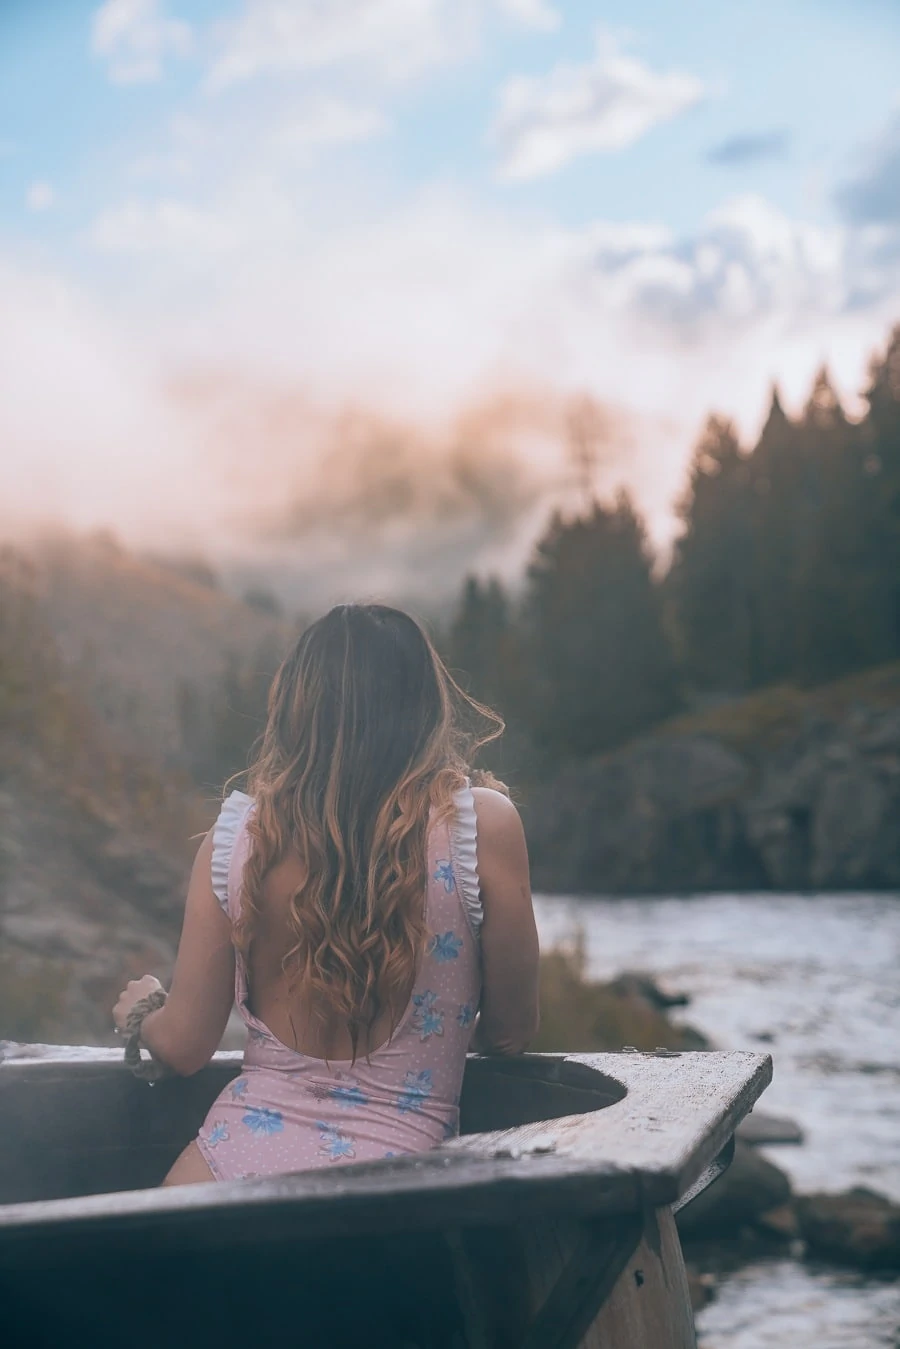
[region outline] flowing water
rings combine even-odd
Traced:
[[[536,909],[544,948],[583,930],[592,976],[604,978],[626,969],[650,971],[692,999],[685,1016],[719,1046],[772,1052],[776,1076],[759,1104],[762,1110],[793,1116],[806,1131],[803,1146],[770,1148],[768,1156],[790,1174],[797,1191],[838,1190],[861,1184],[900,1199],[900,899],[889,895],[787,896],[720,896],[636,900],[539,897]],[[900,1344],[900,1282],[869,1280],[834,1269],[816,1268],[788,1260],[758,1261],[720,1280],[715,1301],[697,1317],[700,1349],[896,1349]]]

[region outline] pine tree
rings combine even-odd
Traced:
[[[801,440],[797,429],[784,412],[777,386],[773,387],[769,412],[759,440],[747,460],[749,492],[747,498],[749,535],[750,607],[753,617],[753,638],[748,653],[747,686],[753,688],[790,677],[796,661],[795,590],[798,566],[797,547],[797,514],[802,493],[804,471]]]
[[[449,634],[448,660],[460,681],[473,696],[487,704],[500,703],[503,699],[505,678],[504,655],[511,622],[509,603],[499,580],[492,578],[483,583],[474,575],[465,579],[459,608]]]
[[[868,414],[860,430],[860,513],[865,522],[865,535],[859,542],[869,580],[866,600],[870,616],[870,633],[867,654],[870,661],[882,661],[900,657],[900,328],[899,324],[891,334],[884,356],[872,362],[867,392]]]
[[[508,725],[503,740],[486,747],[482,762],[502,777],[519,776],[528,772],[532,758],[532,749],[526,723],[529,700],[528,667],[523,655],[521,630],[509,599],[501,583],[495,577],[483,582],[471,575],[464,582],[458,611],[452,623],[446,644],[447,662],[454,676],[473,697],[500,713]]]
[[[798,429],[802,446],[803,468],[802,494],[794,504],[794,542],[796,565],[792,594],[795,641],[794,673],[802,682],[823,682],[872,662],[871,572],[866,557],[867,510],[860,433],[848,420],[826,369],[818,373]]]
[[[665,589],[672,608],[680,661],[689,686],[699,692],[732,692],[744,690],[756,681],[761,633],[754,586],[753,505],[749,465],[730,421],[714,416],[709,419],[695,451],[687,491],[679,509],[684,528],[676,546]]]
[[[677,702],[674,663],[663,628],[660,596],[652,576],[651,559],[643,527],[627,496],[621,494],[613,508],[595,504],[589,513],[569,521],[555,514],[529,568],[526,613],[529,665],[535,682],[529,718],[533,736],[546,761],[561,757],[590,755],[621,742],[672,712]]]
[[[205,787],[219,790],[227,780],[247,768],[253,746],[265,727],[268,692],[281,658],[280,642],[274,635],[263,639],[251,657],[242,657],[233,652],[227,653],[219,681],[209,690],[202,691],[187,683],[182,683],[177,690],[177,703],[183,750],[194,778]]]

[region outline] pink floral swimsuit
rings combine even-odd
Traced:
[[[230,1180],[382,1158],[429,1149],[458,1132],[459,1102],[465,1059],[481,992],[478,932],[481,914],[476,867],[475,809],[470,788],[457,792],[455,820],[433,826],[429,834],[426,914],[429,936],[411,999],[392,1039],[365,1059],[327,1062],[300,1053],[284,1045],[247,1009],[247,968],[237,954],[234,995],[249,1036],[241,1074],[217,1097],[196,1141],[216,1180]],[[215,830],[212,869],[213,888],[231,919],[239,912],[241,879],[248,851],[247,821],[254,802],[237,791],[224,802]]]

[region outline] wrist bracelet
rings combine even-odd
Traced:
[[[125,1064],[135,1076],[152,1084],[162,1078],[171,1075],[171,1069],[152,1056],[148,1059],[144,1059],[141,1054],[141,1027],[146,1016],[162,1007],[168,998],[164,989],[155,989],[136,1003],[126,1018],[124,1032],[129,1037],[125,1046],[124,1055]]]

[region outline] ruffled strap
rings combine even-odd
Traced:
[[[483,910],[477,866],[477,821],[474,798],[471,787],[469,783],[454,794],[455,815],[450,827],[450,837],[458,890],[469,925],[475,937],[479,935],[483,917]]]
[[[213,829],[213,843],[211,865],[212,886],[217,899],[226,914],[230,914],[229,897],[229,879],[235,842],[243,822],[253,801],[251,797],[236,789],[224,801]]]

